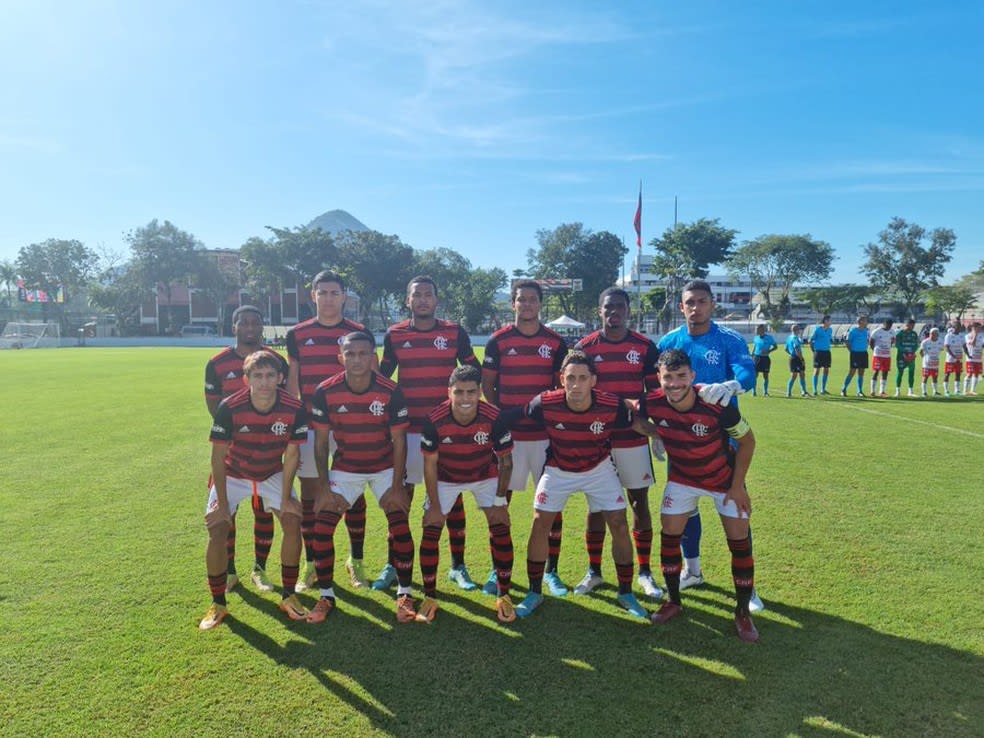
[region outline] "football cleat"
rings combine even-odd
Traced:
[[[319,624],[325,621],[330,614],[335,608],[335,598],[329,597],[321,597],[307,616],[307,622],[311,624]]]
[[[346,570],[349,574],[351,583],[354,589],[358,589],[367,587],[368,583],[365,576],[363,562],[361,559],[355,559],[350,556],[347,560],[345,566]]]
[[[314,587],[317,582],[317,574],[315,565],[313,561],[306,561],[305,564],[303,574],[299,579],[296,586],[296,591],[303,591]]]
[[[841,397],[845,398],[848,396],[847,393],[846,389],[844,390],[842,390],[840,394],[841,396]]]
[[[309,612],[300,602],[294,594],[282,599],[279,605],[279,609],[286,614],[289,619],[294,621],[305,620],[309,617]]]
[[[233,573],[227,575],[227,578],[225,590],[226,593],[232,592],[239,584],[239,578],[237,574]]]
[[[507,623],[515,621],[517,617],[516,609],[508,595],[497,596],[496,605],[497,618],[500,622]]]
[[[681,614],[683,608],[679,603],[675,603],[671,601],[666,601],[661,606],[657,612],[652,614],[651,621],[654,624],[664,624]]]
[[[425,596],[416,614],[415,619],[419,622],[429,623],[434,621],[439,607],[438,602],[432,597]]]
[[[381,591],[390,588],[397,580],[397,573],[395,567],[388,563],[383,568],[377,578],[370,585],[372,590]]]
[[[681,573],[679,588],[681,591],[690,588],[699,587],[703,585],[705,581],[702,572],[694,574],[685,569]]]
[[[645,572],[639,574],[637,578],[637,582],[645,595],[651,599],[656,600],[662,599],[663,591],[657,584],[651,572]]]
[[[219,625],[224,620],[228,613],[227,606],[214,603],[212,603],[205,615],[198,625],[199,629],[204,631],[212,629]]]
[[[408,623],[415,622],[417,618],[417,614],[415,610],[413,598],[410,594],[397,595],[396,602],[396,614],[398,623]]]
[[[628,593],[619,594],[617,598],[617,604],[635,618],[648,619],[650,615],[648,611],[639,603],[635,595],[632,592]]]
[[[759,641],[759,634],[750,616],[747,614],[736,614],[735,619],[736,631],[739,638],[743,641],[752,643]]]
[[[274,591],[274,587],[264,569],[255,566],[251,574],[251,580],[254,585],[259,591],[268,592]]]
[[[558,597],[563,597],[568,595],[569,591],[568,587],[563,583],[556,571],[551,571],[544,574],[544,579],[552,595]]]
[[[751,595],[749,603],[749,611],[754,613],[756,612],[760,612],[766,609],[764,604],[757,594],[757,590],[753,589]]]
[[[448,573],[448,580],[454,583],[464,591],[473,591],[479,588],[471,578],[464,564],[451,568]]]
[[[574,595],[584,595],[589,593],[598,587],[605,583],[602,576],[593,572],[593,570],[589,570],[574,589]]]
[[[497,595],[498,591],[498,580],[496,571],[493,570],[482,587],[482,592],[487,595]]]
[[[515,613],[518,618],[526,618],[532,615],[535,610],[543,603],[544,597],[541,593],[529,592],[520,604],[515,607]]]

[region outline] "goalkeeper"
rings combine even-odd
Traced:
[[[911,318],[906,321],[905,328],[899,331],[895,337],[895,346],[897,350],[897,371],[895,397],[900,396],[903,373],[908,370],[908,397],[914,397],[914,375],[916,359],[916,353],[920,347],[919,335],[914,331],[915,321]]]
[[[685,320],[683,325],[663,336],[658,343],[660,353],[672,349],[680,349],[688,355],[698,384],[704,385],[700,390],[700,399],[708,403],[737,406],[737,395],[755,386],[755,366],[745,341],[736,331],[718,325],[711,319],[716,309],[713,293],[709,284],[703,280],[692,280],[683,286],[680,308]],[[681,543],[685,560],[680,586],[681,590],[703,584],[700,556],[701,520],[697,511],[688,521]],[[763,609],[761,601],[753,590],[751,602],[751,612]]]

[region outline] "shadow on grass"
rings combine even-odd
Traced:
[[[440,592],[443,608],[434,624],[397,625],[389,597],[344,593],[338,609],[323,626],[287,625],[298,638],[282,645],[242,622],[231,621],[228,627],[248,644],[282,666],[310,672],[329,693],[369,720],[376,729],[394,734],[494,735],[731,734],[760,735],[928,734],[973,735],[984,722],[980,688],[984,674],[983,658],[942,646],[893,637],[843,619],[774,602],[757,620],[763,641],[751,646],[736,639],[727,592],[706,588],[698,595],[687,597],[685,614],[667,626],[653,626],[632,620],[614,606],[614,593],[603,592],[588,609],[576,598],[548,599],[533,618],[504,627],[495,621],[490,598]],[[247,592],[245,601],[282,619],[275,604]]]

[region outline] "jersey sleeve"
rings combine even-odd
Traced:
[[[310,423],[311,428],[317,430],[330,428],[330,424],[327,399],[324,390],[319,386],[315,391],[312,400]]]
[[[204,392],[206,399],[221,399],[221,381],[218,376],[214,362],[210,360],[206,363],[205,374]]]
[[[217,409],[212,424],[210,438],[210,442],[227,443],[231,443],[233,439],[233,419],[231,410],[226,402],[222,400]]]
[[[379,363],[379,372],[388,378],[392,376],[396,369],[398,364],[398,359],[393,346],[391,332],[388,330],[384,336],[382,358]]]
[[[499,349],[498,344],[495,338],[491,338],[486,345],[485,349],[484,360],[482,366],[483,371],[487,371],[496,374],[498,373],[499,359]]]
[[[300,355],[297,344],[295,332],[292,330],[287,332],[285,343],[288,356],[296,361],[300,361]]]
[[[458,347],[457,360],[462,365],[469,365],[481,369],[482,366],[475,355],[468,333],[459,324],[458,331],[458,339],[457,343]]]
[[[731,372],[744,390],[750,390],[755,386],[756,378],[755,366],[744,340],[739,336],[734,336],[728,345],[728,359]]]
[[[568,347],[566,342],[562,338],[559,343],[557,351],[555,352],[553,369],[555,378],[554,384],[555,388],[560,386],[559,378],[562,364],[568,353]]]
[[[309,426],[309,420],[308,415],[304,407],[299,407],[295,413],[292,433],[288,443],[293,444],[303,444],[307,442]]]
[[[428,418],[424,423],[421,434],[420,445],[422,453],[426,455],[433,454],[438,452],[438,433],[432,421]]]
[[[732,405],[728,405],[723,410],[720,417],[720,421],[722,426],[729,435],[734,438],[740,438],[746,435],[751,430],[749,425],[746,420],[742,417],[736,406]]]
[[[614,423],[614,427],[620,429],[628,428],[632,426],[632,415],[623,401],[619,400],[616,407],[616,415]]]
[[[399,387],[395,387],[392,392],[389,404],[389,424],[391,428],[409,427],[409,411],[403,394]]]
[[[493,448],[497,456],[503,456],[511,453],[513,448],[513,442],[510,427],[501,415],[492,422]]]

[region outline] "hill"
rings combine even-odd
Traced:
[[[306,227],[312,229],[319,228],[328,233],[335,235],[346,230],[357,231],[366,231],[370,230],[366,225],[344,210],[338,209],[326,212],[312,220]]]

